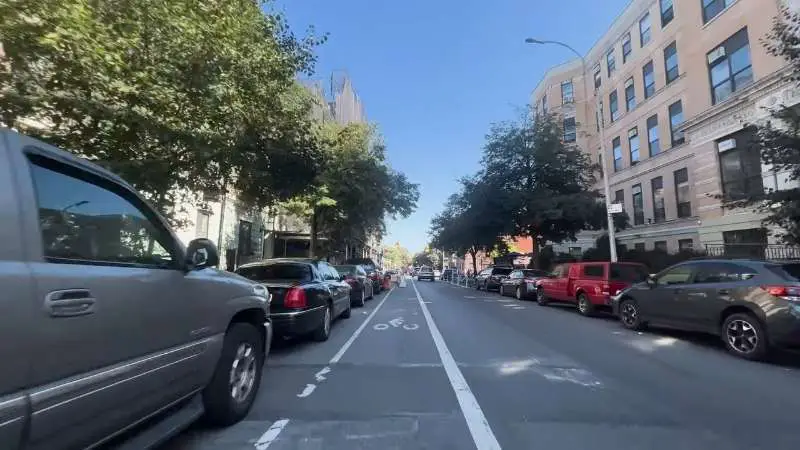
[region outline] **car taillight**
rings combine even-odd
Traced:
[[[305,308],[307,305],[307,300],[306,293],[304,289],[299,287],[291,287],[287,292],[284,298],[284,306],[287,308]]]
[[[771,295],[782,298],[789,301],[796,302],[800,302],[800,287],[791,286],[773,285],[765,285],[760,287]]]

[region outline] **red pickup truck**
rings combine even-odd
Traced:
[[[586,316],[590,316],[599,308],[610,308],[612,296],[633,284],[645,281],[648,275],[647,267],[638,263],[581,262],[563,264],[556,266],[548,277],[538,280],[536,284],[537,303],[544,305],[551,301],[572,303],[576,304],[580,313]]]

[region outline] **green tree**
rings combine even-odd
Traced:
[[[757,127],[756,143],[748,143],[750,151],[759,151],[764,164],[771,165],[773,170],[785,177],[786,184],[793,187],[780,190],[769,189],[757,194],[751,194],[743,198],[723,197],[726,207],[739,208],[753,208],[766,215],[763,225],[777,227],[776,235],[787,245],[800,245],[800,173],[800,114],[795,106],[782,105],[771,112],[771,120],[762,126]],[[784,58],[792,69],[786,80],[794,84],[800,80],[800,15],[785,7],[774,20],[772,30],[763,42],[769,54]]]
[[[431,256],[430,252],[425,251],[421,252],[415,253],[412,259],[412,264],[416,267],[424,266],[433,267],[434,261]]]
[[[197,192],[235,189],[255,205],[265,205],[290,196],[307,187],[316,172],[317,147],[309,117],[310,100],[295,82],[296,73],[312,71],[314,61],[313,48],[321,41],[313,37],[298,39],[292,34],[279,14],[261,12],[266,3],[249,0],[212,0],[201,2],[190,0],[8,0],[0,3],[0,31],[5,51],[0,70],[0,122],[101,163],[130,182],[175,223],[179,219],[181,202],[196,199]]]
[[[387,247],[384,251],[383,257],[385,266],[397,269],[405,268],[411,263],[412,259],[409,250],[398,243],[395,243],[394,245]]]

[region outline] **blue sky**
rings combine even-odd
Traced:
[[[318,49],[317,76],[324,77],[334,70],[346,70],[364,104],[369,120],[378,124],[385,137],[392,166],[420,185],[421,195],[416,212],[409,218],[389,223],[385,243],[399,242],[413,252],[422,249],[427,242],[430,220],[442,207],[448,196],[456,190],[458,178],[477,170],[485,135],[492,123],[513,118],[517,115],[547,68],[570,59],[569,51],[555,46],[533,46],[522,43],[525,37],[563,40],[584,54],[607,29],[629,0],[415,0],[393,1],[369,0],[278,0],[275,7],[285,12],[293,30],[300,35],[312,24],[318,33],[329,33],[329,41]]]

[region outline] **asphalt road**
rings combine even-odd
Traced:
[[[769,364],[744,361],[728,355],[715,339],[671,332],[636,333],[622,329],[612,318],[584,318],[569,308],[536,304],[437,282],[417,282],[370,300],[365,308],[354,310],[353,318],[336,322],[329,342],[283,342],[272,349],[257,402],[246,420],[224,431],[189,430],[166,446],[165,450],[256,449],[260,450],[447,449],[491,449],[550,450],[597,449],[622,450],[797,449],[800,444],[800,359],[788,354]]]

